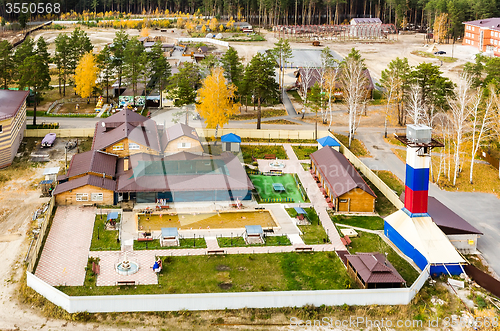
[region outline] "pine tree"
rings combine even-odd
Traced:
[[[163,53],[162,46],[161,42],[157,41],[153,46],[149,54],[149,58],[150,66],[152,74],[152,78],[156,83],[160,92],[160,107],[161,105],[162,97],[161,95],[167,81],[171,74],[171,67],[169,63]]]
[[[0,41],[0,79],[2,82],[2,88],[7,89],[9,84],[13,79],[14,61],[12,53],[12,45],[6,40],[2,40],[4,41]]]
[[[194,103],[196,98],[196,91],[198,87],[200,80],[200,75],[198,66],[194,63],[184,62],[182,67],[179,68],[179,72],[174,75],[170,78],[170,84],[169,88],[172,96],[174,100],[174,105],[178,107],[185,105]]]
[[[113,56],[113,68],[115,69],[118,80],[119,90],[121,90],[123,74],[125,54],[125,50],[129,41],[128,34],[120,30],[115,34],[115,38],[113,40],[113,45],[111,49]]]
[[[138,84],[143,76],[143,73],[145,69],[146,61],[145,52],[143,44],[135,37],[128,42],[124,52],[124,66],[123,71],[128,82],[132,85],[134,100],[137,95]]]
[[[102,84],[106,89],[106,103],[109,103],[109,91],[110,81],[114,76],[113,63],[113,59],[111,55],[111,51],[109,46],[105,46],[97,56],[97,65],[102,75]]]
[[[36,125],[36,117],[37,95],[38,91],[48,87],[51,79],[50,77],[48,65],[40,55],[36,54],[26,58],[18,69],[19,69],[20,74],[18,82],[19,88],[23,89],[26,88],[32,88],[35,96],[34,109],[33,125]]]
[[[221,59],[222,66],[224,70],[224,74],[227,79],[236,86],[239,87],[240,84],[243,78],[243,74],[244,70],[243,66],[237,52],[231,45]]]
[[[66,87],[66,83],[69,77],[71,71],[70,64],[71,60],[70,47],[70,37],[66,34],[59,34],[55,40],[55,45],[56,47],[54,60],[58,70],[59,86],[59,92],[61,95],[61,82],[63,86],[62,94],[65,96]]]

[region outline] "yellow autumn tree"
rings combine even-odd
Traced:
[[[219,25],[219,31],[222,32],[224,31],[224,27],[221,23],[221,25]]]
[[[150,31],[147,27],[143,27],[140,34],[142,38],[143,37],[149,37]]]
[[[210,74],[202,81],[202,86],[198,91],[198,103],[196,104],[196,108],[201,116],[205,118],[205,122],[208,128],[214,128],[223,127],[224,124],[228,123],[229,117],[234,114],[238,113],[240,104],[233,102],[237,88],[234,84],[228,83],[224,75],[224,69],[220,67],[212,69]]]
[[[88,98],[88,104],[90,101],[90,97],[92,93],[93,88],[96,86],[96,82],[98,74],[98,68],[96,64],[94,55],[90,52],[85,54],[84,54],[78,63],[77,67],[76,67],[74,76],[76,93],[83,98]]]
[[[438,43],[444,40],[448,32],[449,25],[448,14],[446,13],[441,13],[436,19],[434,23],[433,30],[434,28],[434,40],[438,42]]]
[[[217,22],[218,24],[217,18],[214,17],[210,20],[209,27],[211,31],[215,31],[217,28]]]
[[[203,25],[201,29],[201,32],[204,33],[208,30],[207,29],[205,25]]]

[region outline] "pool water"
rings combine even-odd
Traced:
[[[260,225],[264,228],[278,227],[273,217],[269,211],[263,210],[261,211],[240,211],[230,212],[210,213],[204,213],[176,214],[165,212],[158,214],[147,215],[141,214],[138,215],[138,230],[141,231],[145,230],[158,231],[166,227],[174,227],[185,230],[194,229],[210,229],[233,228],[243,228],[247,225]]]

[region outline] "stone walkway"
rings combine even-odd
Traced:
[[[35,275],[49,284],[49,285],[56,286],[64,285],[69,286],[79,286],[83,285],[85,277],[85,268],[87,264],[95,216],[95,208],[70,206],[59,206],[56,211],[53,221],[38,264]]]

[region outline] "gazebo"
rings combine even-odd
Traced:
[[[295,210],[297,214],[297,219],[300,220],[304,220],[304,218],[307,218],[307,212],[301,207],[294,207]]]
[[[263,230],[261,226],[262,225],[249,225],[245,226],[245,241],[249,244],[259,244],[264,243],[263,236]]]
[[[222,147],[223,151],[234,152],[239,152],[240,150],[241,138],[237,135],[233,133],[231,133],[221,136]]]
[[[340,143],[334,138],[330,136],[325,136],[325,137],[318,139],[317,138],[318,146],[318,150],[326,146],[328,146],[338,151],[339,151],[340,145]]]
[[[161,235],[160,242],[161,246],[179,246],[179,240],[178,229],[173,227],[171,228],[161,228]]]
[[[119,215],[117,211],[112,211],[114,212],[110,212],[107,214],[107,218],[106,227],[109,229],[115,229],[115,228],[117,221]]]

